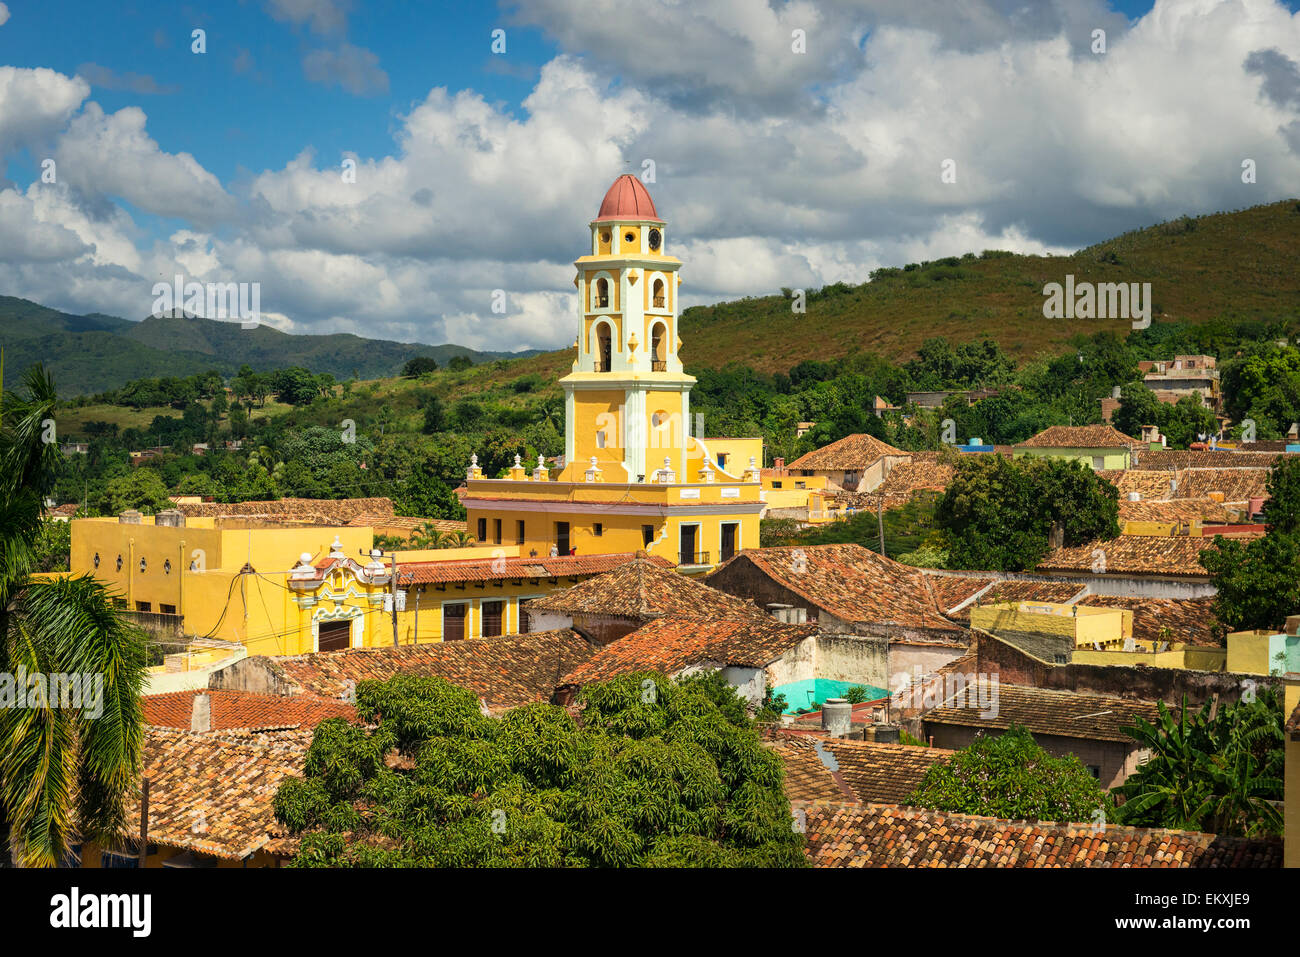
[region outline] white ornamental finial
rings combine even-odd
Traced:
[[[539,453],[538,458],[537,464],[537,468],[541,469],[545,467],[544,464],[544,458],[543,454]]]
[[[514,467],[517,469],[522,467],[521,462],[521,456],[517,453],[514,457]]]
[[[478,463],[477,455],[475,452],[471,457],[471,468],[478,468]]]

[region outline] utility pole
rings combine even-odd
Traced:
[[[146,864],[148,845],[147,837],[148,831],[148,813],[150,789],[149,777],[144,776],[142,783],[139,861],[139,868],[144,869]]]
[[[885,556],[885,543],[883,525],[883,493],[878,493],[878,519],[879,541],[879,550],[881,555]]]

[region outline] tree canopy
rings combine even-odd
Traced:
[[[500,718],[485,716],[474,693],[439,678],[400,675],[382,682],[361,682],[356,687],[357,713],[373,730],[333,718],[318,726],[307,756],[304,778],[285,781],[274,800],[277,818],[303,839],[294,866],[711,866],[801,867],[807,864],[783,789],[781,760],[764,745],[742,702],[716,671],[673,681],[648,671],[585,687],[579,697],[580,719],[558,706],[536,703],[513,709]]]

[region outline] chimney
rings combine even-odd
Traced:
[[[203,691],[195,694],[192,705],[192,711],[190,728],[191,732],[207,732],[211,730],[211,698],[207,692]]]
[[[822,710],[822,730],[833,737],[840,737],[850,733],[851,723],[852,706],[845,698],[829,698],[824,702]]]
[[[777,470],[784,470],[785,466],[785,459],[782,457],[778,457],[774,459],[773,467]]]
[[[185,527],[185,518],[183,513],[177,509],[167,509],[158,512],[155,517],[155,525],[169,527]]]

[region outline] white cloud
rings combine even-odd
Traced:
[[[379,66],[378,56],[370,50],[345,42],[334,49],[315,49],[305,54],[302,62],[304,74],[309,81],[326,86],[337,85],[357,96],[368,96],[388,92],[389,80],[387,73]]]

